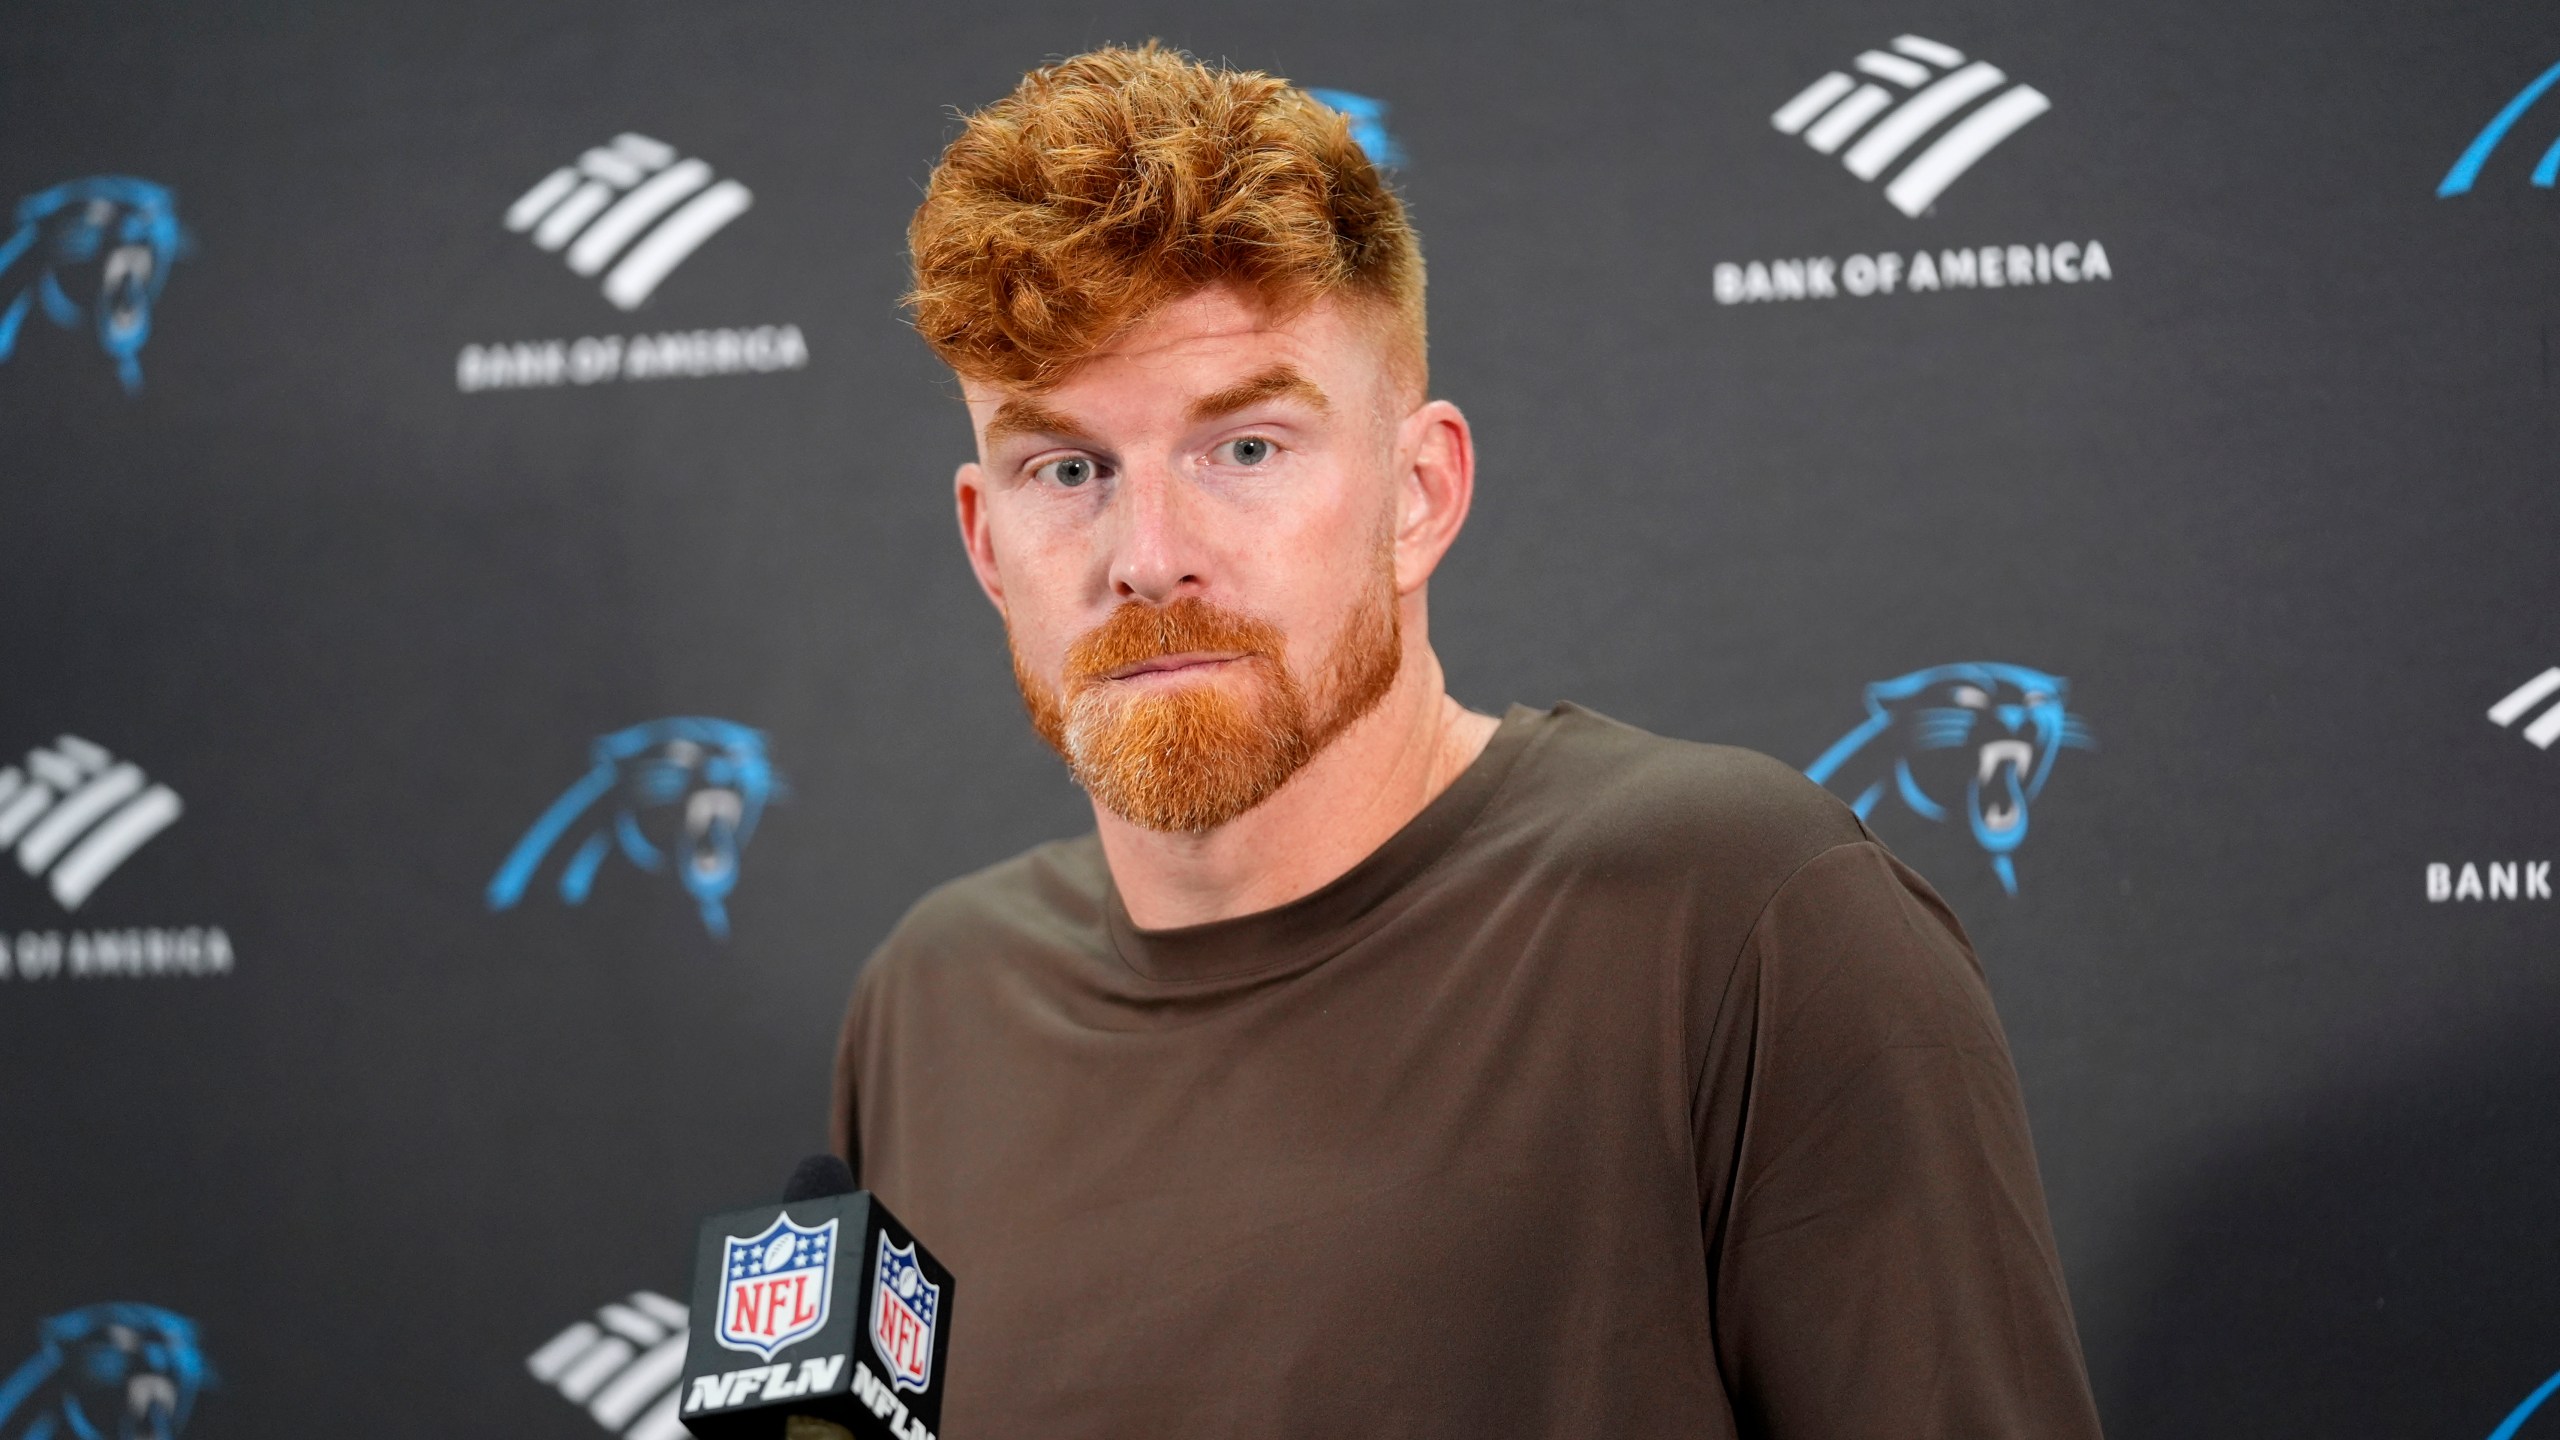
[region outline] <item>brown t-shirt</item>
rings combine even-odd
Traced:
[[[1162,932],[1131,925],[1092,836],[1048,845],[929,894],[886,941],[854,989],[839,1063],[836,1138],[862,1179],[956,1274],[944,1431],[956,1440],[1170,1437],[1769,1437],[2077,1440],[2098,1435],[2013,1070],[1978,964],[1946,907],[1839,803],[1789,768],[1751,752],[1665,740],[1570,706],[1510,712],[1479,759],[1401,831],[1339,879],[1301,900],[1248,917]]]

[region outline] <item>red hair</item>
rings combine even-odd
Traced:
[[[1397,197],[1350,135],[1346,118],[1279,78],[1204,64],[1152,42],[1141,48],[1104,48],[1028,73],[1012,94],[973,114],[940,159],[909,232],[914,287],[907,298],[918,332],[960,376],[1031,392],[1047,387],[1159,306],[1214,284],[1237,285],[1282,318],[1334,295],[1376,306],[1398,375],[1419,390],[1424,372],[1423,268],[1417,238]]]

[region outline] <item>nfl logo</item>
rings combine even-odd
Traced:
[[[871,1324],[871,1340],[896,1389],[923,1391],[929,1384],[940,1287],[927,1279],[917,1261],[914,1244],[893,1248],[884,1230],[878,1241],[878,1270]]]
[[[834,1217],[817,1227],[794,1226],[786,1213],[754,1237],[728,1237],[725,1242],[720,1322],[714,1338],[725,1348],[752,1353],[770,1361],[776,1352],[818,1331],[827,1321],[838,1225]]]

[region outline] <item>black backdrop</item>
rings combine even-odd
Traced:
[[[2534,98],[2460,187],[2456,162],[2560,57],[2560,29],[2541,5],[2206,3],[2054,8],[1983,0],[1616,6],[1243,5],[152,7],[20,2],[0,21],[0,201],[24,198],[0,305],[28,296],[0,381],[0,831],[19,847],[1,868],[0,1373],[41,1377],[40,1322],[118,1300],[184,1317],[213,1373],[186,1431],[213,1440],[361,1417],[370,1434],[659,1435],[655,1291],[679,1298],[694,1217],[759,1197],[823,1135],[834,1021],[862,956],[927,886],[1089,822],[1018,716],[994,624],[953,543],[947,479],[968,438],[950,383],[898,319],[904,223],[951,121],[1043,58],[1149,36],[1381,102],[1431,264],[1435,386],[1476,420],[1484,459],[1478,511],[1435,586],[1435,636],[1459,696],[1481,707],[1572,698],[1660,732],[1745,744],[1807,766],[1865,719],[1867,686],[1949,664],[2015,665],[2060,679],[2095,748],[2024,728],[2053,763],[2007,892],[1962,811],[1934,824],[1888,786],[1874,820],[1972,926],[2015,1045],[2102,1411],[2115,1435],[2487,1435],[2560,1364],[2560,1009],[2547,696],[2502,701],[2559,662],[2560,192],[2535,168],[2560,132],[2560,91]],[[597,802],[511,905],[491,908],[492,875],[609,737],[674,716],[732,721],[775,771],[717,935],[676,875],[644,870]],[[1771,117],[1828,72],[1901,93],[1979,56],[2050,102],[1916,213]],[[626,170],[696,160],[752,198],[628,311],[507,215],[538,181],[623,135]],[[107,275],[156,299],[130,388],[94,314]],[[2045,284],[1987,286],[1982,247],[2042,246]],[[632,811],[650,836],[718,777],[700,767]],[[607,851],[581,904],[557,880],[590,830]],[[611,157],[586,162],[604,203],[638,191]],[[1778,300],[1790,260],[1842,293]]]

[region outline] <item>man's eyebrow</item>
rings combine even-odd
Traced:
[[[991,445],[1001,439],[1013,436],[1051,436],[1063,438],[1080,438],[1086,433],[1083,426],[1071,417],[1036,400],[1016,397],[1003,402],[988,422],[982,442]]]
[[[1232,414],[1268,400],[1284,397],[1294,398],[1320,413],[1329,411],[1330,406],[1324,391],[1295,368],[1284,363],[1275,366],[1253,377],[1200,398],[1190,406],[1189,419],[1195,424]]]

